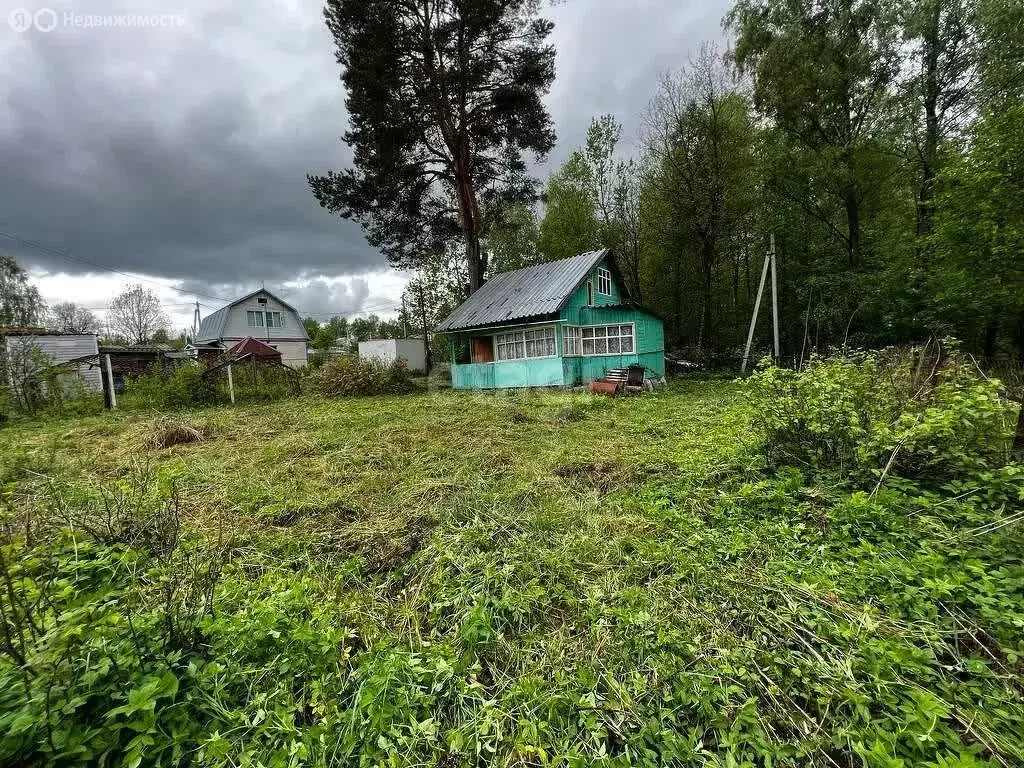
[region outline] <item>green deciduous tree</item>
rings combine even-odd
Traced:
[[[877,196],[892,172],[886,133],[891,126],[892,101],[889,87],[898,73],[897,27],[883,0],[825,0],[819,3],[793,2],[789,0],[739,0],[727,17],[736,34],[735,60],[740,69],[753,78],[755,106],[780,130],[792,152],[790,167],[805,169],[805,173],[782,176],[776,181],[779,192],[800,204],[837,238],[850,267],[859,267],[863,254],[864,210]]]
[[[571,153],[568,159],[548,181],[544,195],[544,215],[541,221],[539,237],[540,249],[546,260],[556,260],[570,257],[601,246],[600,228],[597,214],[594,175],[593,169],[584,152],[578,150]]]
[[[25,271],[12,256],[0,253],[0,326],[35,326],[41,321],[45,308],[37,288],[29,283]]]
[[[713,47],[705,47],[690,67],[677,74],[664,77],[647,113],[646,148],[652,165],[651,184],[662,212],[659,233],[675,284],[673,301],[676,327],[681,332],[681,294],[688,271],[699,275],[696,285],[699,318],[694,340],[704,350],[716,344],[714,321],[715,287],[724,258],[742,244],[755,203],[753,193],[756,187],[754,147],[755,134],[744,93],[732,87],[726,65]]]

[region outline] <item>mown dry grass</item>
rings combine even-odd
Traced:
[[[190,521],[201,528],[212,516],[227,516],[236,530],[282,532],[306,541],[334,540],[342,528],[351,536],[348,548],[373,547],[411,527],[421,534],[447,516],[508,505],[514,510],[543,509],[550,515],[572,511],[604,516],[602,498],[611,489],[635,483],[652,474],[683,471],[699,475],[736,452],[741,411],[729,385],[690,383],[679,392],[615,399],[557,393],[442,393],[411,396],[323,401],[311,398],[157,418],[138,414],[117,414],[7,429],[3,435],[13,450],[3,451],[12,472],[24,471],[18,491],[26,505],[34,502],[43,483],[101,486],[141,463],[173,476],[185,500]]]

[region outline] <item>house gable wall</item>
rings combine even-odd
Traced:
[[[238,304],[230,307],[228,317],[221,334],[221,339],[233,342],[251,336],[269,343],[277,340],[306,341],[306,336],[301,321],[296,312],[287,307],[267,293],[258,293]],[[282,321],[282,328],[267,328],[265,322],[263,327],[248,327],[246,311],[281,311]],[[258,301],[261,297],[266,299],[266,305],[261,305]]]
[[[604,268],[604,260],[589,273],[587,277],[573,293],[560,312],[560,318],[571,324],[586,324],[582,317],[582,311],[588,307],[588,283],[593,283],[593,306],[597,306],[621,303],[624,295],[613,271],[611,275],[611,295],[605,295],[598,292],[598,269]]]

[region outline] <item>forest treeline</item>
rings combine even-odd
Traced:
[[[724,18],[725,44],[705,43],[691,59],[653,83],[638,136],[626,136],[616,115],[595,115],[585,141],[548,178],[539,199],[493,207],[481,240],[490,274],[601,247],[612,248],[634,297],[664,316],[668,345],[714,361],[736,360],[743,344],[770,234],[777,243],[783,357],[792,360],[840,344],[873,346],[954,335],[976,355],[1024,360],[1024,6],[1017,0],[828,0],[812,3],[783,0],[739,0]],[[429,328],[456,304],[468,277],[457,246],[430,259],[406,293],[411,328]],[[771,326],[762,318],[758,339],[766,351]]]

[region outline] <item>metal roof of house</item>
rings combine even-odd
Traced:
[[[252,336],[249,336],[233,345],[228,351],[227,354],[234,357],[238,357],[249,354],[259,357],[270,357],[281,358],[281,352],[275,349],[268,344]]]
[[[292,306],[263,287],[243,296],[209,315],[202,320],[196,336],[196,342],[215,341],[221,339],[228,319],[231,308],[259,294],[265,294],[275,300],[288,309],[294,312],[299,321],[299,330],[302,334],[302,339],[309,340],[297,311]]]
[[[541,264],[495,275],[456,309],[436,330],[442,332],[504,324],[510,321],[550,315],[557,313],[592,269],[609,254],[607,249],[584,253],[567,259]]]

